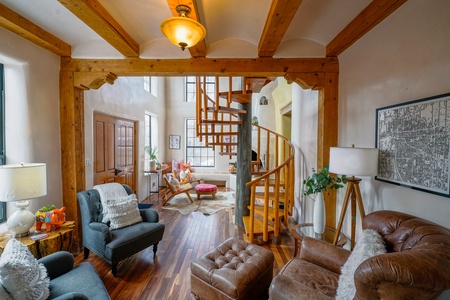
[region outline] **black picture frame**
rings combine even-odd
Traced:
[[[450,173],[449,169],[450,149],[450,93],[429,97],[376,109],[376,146],[379,150],[378,173],[375,179],[413,189],[446,197],[450,197]]]

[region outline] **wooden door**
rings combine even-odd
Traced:
[[[126,120],[117,120],[116,125],[117,129],[116,166],[120,171],[115,181],[129,185],[134,192],[135,183],[134,177],[135,161],[135,137],[134,122]]]
[[[99,114],[94,114],[94,185],[112,182],[124,183],[130,186],[133,191],[136,191],[135,178],[134,169],[135,171],[135,146],[136,136],[134,128],[134,122],[110,116]]]
[[[116,119],[110,116],[94,114],[94,185],[107,183],[115,181],[115,159],[116,155],[115,151],[116,147]]]

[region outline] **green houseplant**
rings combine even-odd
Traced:
[[[151,147],[152,146],[147,146],[143,149],[148,153],[150,160],[150,171],[155,171],[156,169],[156,163],[157,159],[158,147],[157,146]]]
[[[317,172],[313,167],[312,170],[313,174],[307,177],[303,182],[303,186],[302,191],[303,195],[309,195],[316,194],[314,202],[313,223],[314,231],[318,234],[323,234],[325,229],[325,208],[324,201],[322,193],[330,190],[342,188],[347,181],[345,175],[333,177],[329,172],[329,165],[328,165]]]

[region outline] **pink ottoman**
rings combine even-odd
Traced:
[[[200,200],[200,196],[205,194],[207,195],[211,195],[213,200],[215,199],[215,195],[217,191],[217,186],[212,184],[197,184],[195,187],[195,188],[197,195],[197,199]]]

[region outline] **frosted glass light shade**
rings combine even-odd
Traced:
[[[184,50],[184,48],[188,48],[194,46],[203,39],[205,38],[206,34],[206,30],[203,25],[196,21],[187,17],[172,17],[167,19],[162,22],[160,28],[162,32],[169,40],[173,44],[180,47]]]
[[[16,164],[0,166],[0,201],[4,202],[8,202],[41,197],[47,195],[46,168],[46,164],[40,163],[30,163],[28,164]]]
[[[378,166],[378,149],[374,148],[360,148],[330,147],[330,157],[329,172],[332,173],[350,176],[374,176],[377,174]]]

